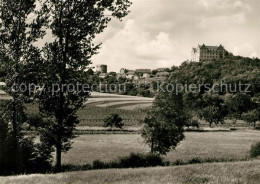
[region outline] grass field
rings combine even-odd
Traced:
[[[209,158],[209,157],[237,159],[244,158],[248,156],[251,144],[260,140],[260,131],[244,130],[243,131],[221,132],[185,132],[186,139],[177,146],[176,150],[171,151],[167,156],[166,159],[172,162],[180,159],[186,161],[195,157],[202,158]],[[74,139],[73,147],[67,154],[63,154],[63,162],[73,164],[83,164],[90,163],[94,160],[99,159],[103,161],[110,161],[115,159],[120,156],[127,156],[131,152],[139,152],[144,153],[149,151],[148,146],[143,141],[140,134],[102,134],[98,135],[82,135]]]
[[[169,183],[176,184],[196,184],[207,183],[230,184],[259,184],[260,178],[260,160],[255,160],[253,161],[226,163],[216,163],[192,165],[169,167],[142,168],[136,169],[121,169],[101,170],[97,170],[77,172],[63,173],[48,175],[30,175],[7,177],[0,177],[0,183],[3,184],[51,184],[55,183],[62,184],[86,184],[84,183],[93,184],[99,184],[104,183],[115,184],[113,183],[122,184],[138,183],[147,184]]]

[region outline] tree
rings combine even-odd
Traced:
[[[28,89],[26,85],[29,83],[28,78],[28,69],[31,63],[37,61],[40,55],[40,52],[38,48],[33,45],[44,36],[45,31],[41,29],[46,22],[46,18],[43,14],[43,9],[36,11],[36,0],[16,0],[18,1],[0,0],[0,64],[3,68],[5,74],[4,79],[6,83],[4,90],[12,99],[5,102],[1,116],[1,126],[3,126],[1,140],[2,144],[0,149],[5,153],[1,155],[1,164],[2,168],[0,170],[7,174],[25,172],[30,172],[36,170],[39,159],[45,163],[45,161],[39,158],[37,146],[30,137],[25,137],[22,133],[22,123],[24,123],[26,119],[24,111],[24,104],[28,99]],[[8,124],[11,123],[11,128]]]
[[[124,122],[123,124],[122,121],[123,119],[117,114],[111,114],[111,115],[105,118],[104,121],[104,126],[106,127],[110,126],[112,130],[113,126],[115,126],[117,128],[123,129],[121,128],[124,126]]]
[[[142,136],[147,144],[150,146],[152,154],[165,154],[171,150],[169,149],[174,149],[180,141],[184,139],[184,126],[188,121],[189,118],[185,112],[183,103],[182,94],[169,93],[165,92],[161,92],[156,98],[154,102],[153,106],[149,112],[148,112],[146,117],[144,121],[144,127],[142,130]]]
[[[96,35],[100,33],[106,28],[109,21],[114,17],[120,19],[128,14],[128,8],[131,3],[127,0],[112,0],[76,1],[66,0],[57,1],[51,0],[46,0],[42,3],[49,10],[45,12],[49,17],[49,23],[47,28],[51,29],[53,41],[46,43],[43,49],[43,60],[42,65],[46,69],[41,73],[44,85],[44,90],[39,97],[40,111],[53,120],[47,128],[51,139],[56,149],[56,168],[59,170],[61,166],[61,153],[69,150],[71,146],[71,139],[75,137],[74,132],[76,124],[79,122],[76,113],[78,109],[82,106],[89,94],[89,89],[84,89],[84,86],[79,85],[79,88],[74,88],[80,84],[84,84],[85,69],[91,62],[91,57],[98,52],[101,44],[95,45],[93,41]],[[109,13],[111,17],[106,16]]]
[[[86,73],[89,75],[94,75],[94,71],[90,68],[91,69],[88,69]]]
[[[252,109],[253,107],[254,109],[254,105],[251,101],[251,97],[249,95],[241,93],[239,93],[232,95],[228,96],[226,100],[225,99],[225,103],[229,112],[229,115],[230,117],[236,119],[234,120],[242,119],[242,114],[247,111]]]
[[[215,94],[205,94],[203,97],[203,104],[202,108],[199,112],[199,117],[205,120],[209,123],[209,127],[211,127],[213,123],[218,124],[220,123],[223,124],[225,123],[225,119],[227,115],[227,110],[223,100],[219,95]]]
[[[259,118],[260,116],[260,112],[256,109],[249,111],[242,114],[242,119],[248,123],[251,123],[249,124],[253,123],[253,126],[256,127],[256,122],[260,120]]]
[[[12,123],[12,128],[14,136],[14,143],[17,147],[19,140],[20,125],[24,122],[23,103],[25,100],[25,96],[20,88],[22,84],[27,82],[25,80],[27,73],[26,71],[28,63],[36,60],[35,56],[39,55],[39,50],[33,45],[38,39],[43,37],[45,33],[41,28],[45,24],[46,17],[42,16],[42,11],[36,11],[36,0],[19,0],[17,1],[1,0],[0,5],[0,64],[3,63],[2,65],[6,74],[5,79],[6,85],[5,90],[12,98],[4,108],[9,111],[7,119]],[[34,17],[29,17],[30,14],[34,14]]]

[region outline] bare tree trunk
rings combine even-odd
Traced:
[[[210,122],[209,125],[210,129],[212,126],[212,122]]]
[[[64,65],[66,64],[64,63],[62,64],[60,76],[61,80],[59,86],[60,90],[59,97],[60,102],[59,105],[60,106],[59,108],[58,117],[56,117],[58,121],[58,132],[56,146],[56,162],[55,166],[58,171],[61,169],[61,161],[62,143],[62,135],[63,117],[63,113],[64,97],[62,87],[63,89],[63,74],[65,69]],[[63,54],[64,57],[64,53],[62,45],[63,45],[62,25],[63,9],[63,3],[61,3],[59,19],[60,33],[59,43],[61,48],[62,48]],[[66,58],[63,58],[63,63],[65,59]],[[65,54],[66,56],[66,53]]]
[[[13,102],[12,117],[12,124],[13,128],[14,140],[14,144],[15,148],[16,148],[18,144],[18,140],[17,135],[18,135],[17,128],[17,112],[15,102],[15,98]]]
[[[153,155],[154,151],[154,141],[152,139],[151,144],[151,152]]]
[[[60,104],[59,111],[57,115],[59,116],[57,117],[56,117],[58,121],[58,132],[56,146],[56,162],[55,166],[57,170],[60,170],[61,168],[61,160],[62,144],[62,135],[63,119],[64,119],[63,115],[64,111],[63,109],[64,101],[64,97],[62,87],[62,81],[60,84]]]
[[[57,170],[60,170],[61,168],[61,153],[62,149],[61,140],[58,140],[56,146],[56,161],[55,166]]]

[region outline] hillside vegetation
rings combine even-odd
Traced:
[[[172,67],[172,74],[169,82],[176,82],[184,84],[204,84],[208,83],[211,87],[214,83],[222,81],[228,83],[234,84],[240,82],[247,84],[247,83],[252,84],[252,89],[251,95],[260,96],[260,90],[260,60],[257,58],[252,59],[239,56],[228,56],[222,59],[204,62],[183,62],[180,67]]]
[[[165,84],[167,88],[170,84],[175,87],[173,92],[179,93],[181,91],[183,95],[184,104],[191,115],[201,120],[204,120],[209,123],[210,127],[214,124],[224,124],[226,120],[231,120],[235,123],[240,119],[256,126],[260,118],[260,60],[257,58],[247,58],[238,56],[228,55],[227,57],[216,60],[200,62],[185,62],[179,67],[172,67],[172,72],[167,84]]]

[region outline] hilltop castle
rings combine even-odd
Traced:
[[[195,61],[197,62],[202,61],[206,61],[215,59],[224,58],[225,56],[226,51],[224,47],[222,45],[218,46],[205,46],[204,44],[202,45],[198,45],[198,47],[192,49],[191,57],[191,61]]]

